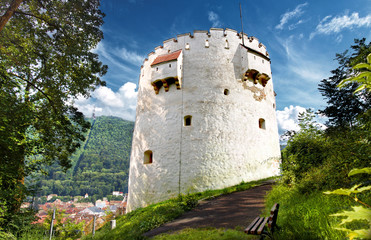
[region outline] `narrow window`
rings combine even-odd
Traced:
[[[254,56],[254,60],[256,60],[256,56]]]
[[[168,53],[170,53],[170,49],[169,48]]]
[[[226,40],[225,47],[225,49],[229,49],[229,44],[228,40]]]
[[[184,126],[191,126],[192,116],[188,115],[184,117]]]
[[[158,71],[158,67],[157,66],[156,71]]]
[[[151,164],[153,161],[153,154],[151,150],[148,150],[144,152],[144,164]]]
[[[209,48],[209,41],[207,40],[205,40],[205,48]]]
[[[274,102],[273,104],[273,108],[275,108],[276,107]]]
[[[262,60],[262,63],[264,63],[264,60]]]
[[[229,89],[224,89],[224,95],[229,95]]]
[[[171,64],[169,64],[169,68],[171,68]]]
[[[265,124],[265,120],[262,118],[260,118],[259,121],[259,128],[262,129],[266,129]]]
[[[185,48],[187,50],[191,49],[190,48],[190,47],[189,43],[186,43]]]

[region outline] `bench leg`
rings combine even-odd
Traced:
[[[262,240],[266,237],[267,237],[272,240],[274,239],[272,234],[268,232],[264,231],[261,235],[260,240]]]

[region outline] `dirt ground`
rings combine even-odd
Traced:
[[[159,234],[177,231],[187,228],[216,227],[214,228],[229,228],[233,229],[238,226],[247,227],[254,218],[260,215],[264,207],[264,197],[268,191],[272,188],[272,182],[266,182],[265,184],[243,191],[221,196],[211,200],[203,201],[194,209],[191,211],[187,212],[180,217],[171,222],[165,224],[144,234],[144,236],[151,237]]]

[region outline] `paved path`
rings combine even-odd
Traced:
[[[150,237],[160,234],[180,230],[186,228],[214,227],[217,228],[229,228],[233,229],[238,226],[246,227],[255,217],[259,215],[264,208],[264,197],[271,188],[273,183],[267,182],[266,184],[243,191],[221,196],[214,199],[201,202],[196,208],[191,211],[187,212],[180,217],[171,222],[165,224],[144,234],[145,236]]]

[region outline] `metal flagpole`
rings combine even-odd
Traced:
[[[244,36],[243,25],[242,16],[241,3],[239,3],[240,11],[241,26],[242,28],[242,45],[245,46],[244,43]]]

